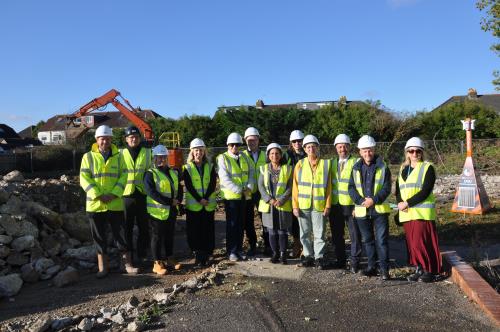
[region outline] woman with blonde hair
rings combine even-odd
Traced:
[[[216,206],[215,191],[217,176],[214,166],[208,161],[206,153],[206,146],[202,139],[196,138],[190,142],[190,150],[186,165],[183,166],[183,177],[186,188],[186,228],[188,244],[195,256],[195,264],[199,267],[207,266],[215,244],[214,215]]]
[[[432,282],[441,271],[441,259],[435,222],[436,216],[435,198],[433,193],[433,189],[436,177],[433,165],[429,162],[424,160],[424,143],[419,137],[412,137],[405,145],[405,161],[401,166],[396,185],[396,197],[398,202],[399,216],[399,222],[403,224],[405,230],[409,264],[416,266],[415,273],[408,277],[408,281]]]

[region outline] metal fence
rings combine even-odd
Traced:
[[[78,172],[82,156],[87,151],[68,146],[42,146],[0,154],[0,175],[16,169],[25,173],[54,172]],[[435,141],[425,141],[425,159],[432,161],[437,167],[440,174],[456,174],[461,172],[465,159],[465,142],[461,140],[437,140]],[[473,144],[473,157],[479,173],[500,174],[500,139],[474,139]],[[392,165],[400,164],[403,160],[406,141],[399,141],[395,142],[377,142],[377,153],[382,155]],[[335,148],[333,144],[321,144],[320,150],[322,158],[332,158],[335,154]],[[208,152],[209,157],[212,161],[219,154],[227,151],[227,147],[209,147]],[[181,148],[186,161],[189,149]],[[288,147],[283,145],[284,150]],[[262,146],[263,150],[267,146]]]

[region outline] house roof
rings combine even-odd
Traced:
[[[18,135],[23,138],[33,138],[33,129],[36,127],[33,125],[31,125],[26,128],[18,132]]]
[[[457,96],[453,96],[434,109],[437,109],[449,104],[455,103],[459,103],[464,102],[468,100],[475,100],[481,103],[494,109],[498,113],[500,113],[500,94],[484,94],[486,95],[469,96],[471,95]]]

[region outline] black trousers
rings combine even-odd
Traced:
[[[261,193],[257,192],[252,194],[252,200],[245,200],[245,213],[244,228],[244,232],[246,235],[251,249],[255,250],[257,241],[254,218],[256,213],[254,212],[255,206],[257,206],[260,199],[260,194]]]
[[[150,216],[151,251],[153,260],[163,260],[170,256],[172,256],[173,252],[175,225],[176,217],[170,216],[168,220],[160,220]],[[165,254],[163,257],[162,250],[164,250]]]
[[[138,228],[138,236],[135,250],[138,257],[143,258],[147,256],[148,249],[150,245],[149,232],[148,217],[146,205],[146,196],[136,191],[132,196],[123,196],[125,208],[125,236],[129,250],[134,252],[133,235],[134,224],[137,224]]]
[[[243,229],[245,214],[245,200],[241,199],[239,200],[224,200],[225,205],[226,219],[226,247],[227,255],[233,254],[237,254],[242,251],[243,235]]]
[[[214,215],[214,211],[209,212],[204,209],[197,211],[186,210],[186,229],[188,245],[193,252],[201,252],[208,255],[212,255],[215,245],[215,236]]]
[[[345,222],[342,207],[338,204],[332,206],[329,217],[329,221],[332,239],[332,243],[334,247],[336,256],[338,262],[343,264],[346,262],[345,245],[344,232],[345,226]]]
[[[123,211],[106,211],[104,212],[87,212],[89,220],[92,239],[93,239],[98,254],[107,254],[108,250],[107,239],[108,225],[110,226],[113,237],[120,251],[125,252],[129,250],[124,237],[124,215]]]

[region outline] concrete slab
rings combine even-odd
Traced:
[[[297,266],[299,260],[289,260],[289,264],[285,265],[281,264],[276,264],[270,263],[268,258],[260,258],[262,259],[236,262],[232,264],[228,270],[228,272],[237,273],[248,276],[255,277],[263,277],[290,280],[300,280],[305,273],[306,269]]]

